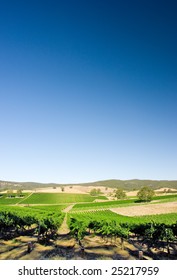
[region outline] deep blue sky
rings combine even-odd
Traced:
[[[177,1],[149,0],[129,0],[119,1],[115,0],[63,1],[36,0],[24,1],[8,1],[0,1],[0,180],[7,180],[68,183],[94,181],[101,179],[129,179],[133,178],[146,179],[177,179],[177,16]]]

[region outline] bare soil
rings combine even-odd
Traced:
[[[113,192],[114,189],[109,187],[107,188],[103,186],[91,186],[72,185],[64,187],[64,193],[72,193],[89,194],[91,190],[95,188],[97,189],[99,188],[102,194],[106,196],[110,197]],[[48,188],[39,188],[35,190],[26,190],[23,192],[34,192],[51,193],[62,193],[62,191],[61,187],[55,187],[57,188],[50,187]],[[167,191],[170,190],[174,192],[177,191],[176,189],[162,188],[155,190],[156,194],[165,195],[167,195],[174,194]],[[126,194],[128,197],[133,196],[137,196],[137,194],[138,190],[134,191],[126,191]]]
[[[114,190],[111,188],[106,188],[102,186],[96,186],[98,187],[92,186],[86,186],[76,185],[72,186],[72,185],[70,186],[64,186],[64,193],[74,193],[85,194],[89,194],[91,190],[95,188],[97,189],[99,188],[102,193],[106,195],[107,195]],[[39,188],[34,191],[33,189],[33,191],[45,193],[63,193],[61,187],[55,187],[57,188],[50,187],[48,188]],[[30,190],[28,190],[30,192],[32,191]],[[25,190],[26,193],[27,191],[27,190]]]
[[[89,234],[81,241],[84,246],[84,252],[78,243],[73,237],[68,234],[61,234],[55,241],[51,240],[47,245],[44,245],[37,243],[37,237],[21,236],[12,240],[6,241],[0,240],[0,260],[80,260],[84,259],[89,260],[134,260],[139,259],[138,256],[139,251],[142,250],[143,252],[143,258],[148,260],[157,259],[177,259],[176,251],[177,245],[175,245],[175,248],[171,247],[171,254],[168,256],[166,251],[167,250],[159,246],[158,248],[150,248],[140,240],[136,238],[131,238],[127,241],[124,241],[124,245],[123,248],[119,238],[115,239],[110,239],[110,238],[106,240],[97,235]],[[28,246],[28,242],[33,242],[33,248],[29,254],[27,248]]]
[[[104,186],[89,186],[75,185],[72,185],[64,187],[64,193],[86,194],[89,194],[92,189],[96,188],[98,189],[99,188],[102,194],[103,195],[107,197],[108,199],[113,200],[114,198],[112,194],[114,189],[109,187],[107,188]],[[39,188],[35,190],[25,190],[22,192],[27,192],[31,193],[31,194],[36,192],[47,193],[63,193],[61,187],[57,187],[53,188],[54,187],[49,187],[47,188]],[[177,190],[175,189],[165,188],[161,188],[154,191],[158,195],[171,195],[175,193],[173,192],[177,192]],[[134,191],[126,191],[127,198],[128,197],[137,196],[137,194],[138,190]],[[6,193],[6,191],[2,191],[4,192],[0,192],[1,193]],[[171,193],[167,191],[172,191]]]
[[[127,216],[138,216],[149,215],[160,214],[173,213],[177,213],[177,201],[173,202],[171,202],[156,204],[152,204],[142,205],[132,206],[126,207],[112,208],[110,210],[118,214],[124,215]]]
[[[122,249],[119,240],[115,242],[108,241],[104,241],[101,237],[91,235],[84,238],[83,242],[85,249],[83,254],[81,248],[74,238],[68,235],[60,235],[57,240],[53,242],[49,245],[45,246],[38,243],[36,238],[31,238],[27,236],[19,237],[14,240],[6,241],[0,241],[1,248],[0,253],[0,259],[8,259],[13,260],[18,259],[18,260],[57,259],[136,259],[137,248],[131,244],[129,244],[126,242],[124,251]],[[33,250],[28,254],[27,249],[28,242],[33,242]],[[133,254],[129,254],[129,249],[135,253]]]
[[[172,195],[176,192],[177,194],[177,190],[176,189],[168,188],[162,188],[155,190],[155,194],[158,195]],[[137,196],[138,190],[134,191],[130,191],[126,192],[126,194],[128,197],[133,196]],[[169,191],[170,189],[171,193],[167,191]]]

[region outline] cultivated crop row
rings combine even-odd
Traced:
[[[73,208],[71,209],[74,211],[76,210],[91,209],[106,208],[117,207],[133,205],[138,205],[142,202],[135,198],[131,198],[133,199],[127,199],[110,201],[100,202],[85,203],[81,203],[75,204]],[[155,201],[160,202],[175,201],[177,200],[177,196],[176,194],[174,195],[168,195],[160,196],[156,196],[152,198],[152,202]]]
[[[109,210],[88,210],[90,211],[85,211],[74,213],[70,213],[69,216],[72,217],[84,220],[84,219],[89,220],[96,219],[101,220],[105,220],[110,221],[108,220],[113,220],[120,223],[138,224],[147,223],[152,223],[150,222],[159,223],[163,223],[167,225],[170,225],[176,222],[177,220],[177,214],[175,213],[165,214],[161,214],[151,215],[130,217],[117,214]]]
[[[91,202],[95,200],[97,198],[98,199],[107,199],[103,196],[97,197],[90,196],[89,194],[79,194],[69,193],[71,194],[65,193],[34,193],[26,199],[21,202],[24,204],[53,204],[68,203],[87,202]]]
[[[159,241],[164,243],[167,248],[168,253],[170,253],[170,243],[175,241],[177,236],[177,217],[176,213],[174,214],[156,215],[142,217],[128,217],[116,214],[108,210],[104,211],[98,211],[79,213],[72,213],[69,215],[68,222],[71,232],[77,240],[82,240],[84,236],[90,232],[97,234],[104,238],[121,238],[121,242],[123,247],[123,241],[133,235],[138,236],[142,238],[155,246]]]
[[[23,234],[29,233],[32,235],[37,234],[38,239],[43,238],[47,238],[49,235],[54,236],[56,233],[63,220],[64,214],[59,211],[48,211],[37,209],[28,208],[20,207],[0,207],[0,236],[5,239],[10,238]]]
[[[24,194],[20,197],[13,195],[15,196],[10,196],[7,194],[1,194],[0,197],[0,205],[6,205],[15,204],[20,202],[26,198],[29,194],[30,193],[22,193]]]

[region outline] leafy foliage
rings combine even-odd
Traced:
[[[122,189],[117,189],[115,192],[115,197],[118,199],[125,199],[127,196],[124,190]]]
[[[80,238],[83,238],[85,234],[89,231],[91,231],[102,236],[106,241],[109,238],[120,238],[121,244],[122,249],[124,249],[124,239],[130,238],[128,237],[133,234],[143,237],[143,240],[148,239],[154,246],[160,241],[164,241],[164,244],[166,244],[168,254],[170,254],[170,244],[177,236],[177,218],[175,213],[174,218],[170,224],[168,218],[172,214],[162,215],[155,215],[148,218],[148,216],[142,217],[127,217],[116,214],[108,210],[104,211],[90,211],[83,213],[73,213],[69,215],[70,217],[68,222],[70,227],[71,231],[75,233],[75,237]],[[161,222],[160,221],[158,216],[162,217],[161,218]],[[166,219],[166,223],[162,222],[162,221]],[[154,221],[152,221],[152,217],[154,217]],[[155,222],[156,216],[158,217]],[[80,232],[80,237],[79,237],[79,230]]]
[[[101,190],[99,188],[97,189],[95,188],[91,190],[90,193],[91,196],[99,196],[101,194]]]
[[[18,235],[18,233],[26,232],[29,228],[33,227],[34,231],[38,233],[38,237],[42,236],[44,238],[50,233],[53,237],[56,232],[61,224],[63,220],[64,214],[58,211],[58,212],[47,211],[34,209],[30,208],[24,208],[16,207],[12,208],[2,207],[0,210],[0,233],[2,237],[12,236],[14,235]]]
[[[153,190],[149,187],[146,186],[144,187],[140,190],[139,191],[137,194],[138,199],[141,201],[145,201],[146,202],[151,201],[153,197],[155,194],[154,190]]]

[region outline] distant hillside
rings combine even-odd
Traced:
[[[81,184],[84,185],[103,186],[107,187],[116,188],[121,188],[127,190],[137,190],[144,186],[148,186],[154,188],[152,189],[165,188],[173,188],[177,189],[177,181],[159,180],[161,181],[155,180],[142,180],[135,179],[131,180],[109,180],[99,181],[91,183]]]
[[[31,190],[39,188],[43,188],[47,187],[45,188],[52,187],[60,187],[64,185],[60,184],[56,184],[52,183],[48,184],[32,182],[18,182],[4,181],[0,181],[0,190],[13,189],[23,189],[23,190],[27,189],[31,189]]]
[[[153,189],[164,188],[172,188],[177,189],[177,181],[159,180],[161,181],[155,180],[140,180],[136,179],[130,180],[117,180],[113,179],[115,180],[108,180],[93,182],[86,183],[70,184],[58,184],[52,183],[48,184],[32,182],[16,182],[4,181],[0,181],[0,190],[15,189],[23,189],[23,190],[27,189],[31,189],[31,190],[40,188],[44,188],[53,187],[53,188],[58,187],[75,185],[88,186],[98,187],[101,186],[115,188],[121,188],[125,190],[137,190],[141,188],[143,186],[149,186],[153,188]]]

